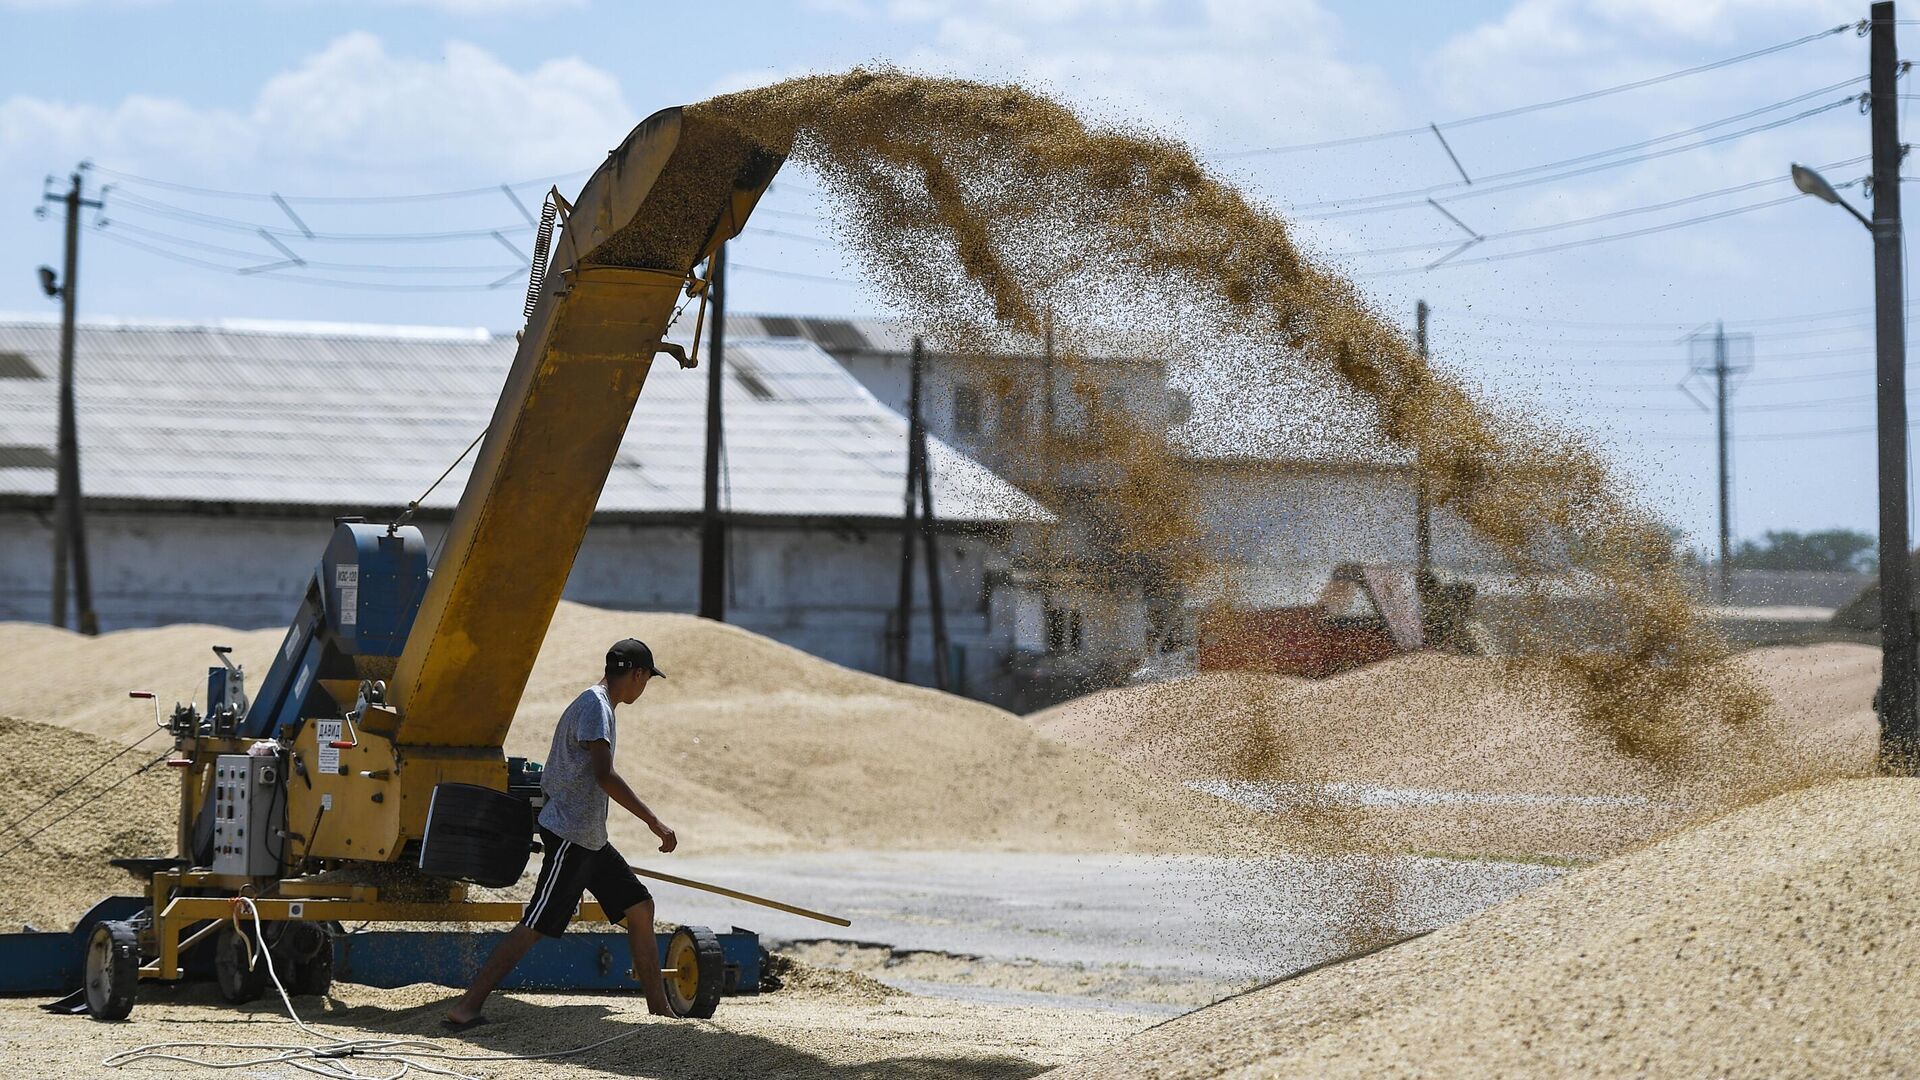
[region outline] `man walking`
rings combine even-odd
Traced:
[[[655,667],[650,647],[630,637],[615,644],[607,653],[604,679],[583,691],[561,715],[541,780],[546,803],[537,819],[546,855],[523,919],[509,932],[478,971],[465,995],[448,1013],[442,1025],[459,1032],[487,1022],[481,1012],[486,998],[541,936],[560,937],[585,890],[591,892],[609,918],[626,924],[634,970],[653,1015],[675,1016],[665,995],[654,930],[654,904],[650,894],[606,836],[609,799],[646,823],[660,841],[660,852],[674,851],[677,836],[638,797],[614,768],[615,707],[636,701],[652,677],[666,677]]]

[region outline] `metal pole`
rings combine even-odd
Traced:
[[[52,597],[54,626],[65,626],[67,564],[70,557],[74,574],[74,598],[78,629],[89,636],[99,633],[97,614],[93,608],[85,536],[83,502],[80,479],[74,380],[74,348],[77,308],[78,225],[80,209],[102,207],[102,201],[84,199],[82,173],[73,173],[69,191],[61,200],[66,206],[64,272],[59,288],[63,309],[60,363],[59,425],[55,507],[55,561]]]
[[[920,524],[927,564],[927,587],[931,622],[935,685],[943,691],[949,689],[948,640],[943,607],[943,593],[934,525],[934,507],[931,488],[927,425],[921,422],[916,424],[917,431],[912,450],[917,462],[913,471],[917,473],[921,512]],[[914,385],[919,386],[924,365],[923,342],[917,335],[913,341]]]
[[[1416,455],[1413,473],[1413,479],[1416,509],[1415,533],[1416,549],[1416,585],[1419,590],[1427,589],[1431,573],[1432,550],[1430,508],[1424,475]],[[1419,300],[1416,307],[1416,338],[1418,351],[1423,363],[1429,360],[1428,323],[1430,308],[1426,301]]]
[[[709,288],[711,292],[712,321],[708,357],[709,362],[701,542],[699,616],[717,621],[725,621],[725,574],[726,542],[725,525],[720,506],[720,476],[723,439],[723,379],[725,316],[725,248],[724,244],[714,253],[715,264]]]
[[[65,213],[65,242],[63,272],[60,288],[63,315],[60,343],[56,487],[54,503],[54,565],[51,589],[52,625],[64,628],[67,624],[67,576],[73,518],[73,504],[77,501],[71,464],[75,447],[74,428],[73,343],[75,308],[74,270],[76,266],[81,176],[74,173],[69,191],[63,198]]]
[[[894,641],[894,674],[899,681],[908,681],[913,603],[914,546],[916,529],[916,505],[919,459],[916,448],[920,435],[921,415],[922,368],[920,362],[921,352],[917,337],[910,369],[910,389],[908,405],[908,435],[906,449],[905,492],[902,523],[902,553]]]
[[[1716,322],[1715,355],[1716,416],[1718,449],[1719,563],[1720,603],[1730,603],[1731,587],[1730,489],[1728,410],[1728,377],[1727,342],[1723,322]]]
[[[1044,438],[1051,441],[1055,433],[1056,415],[1054,368],[1055,364],[1053,330],[1050,308],[1044,315],[1043,332],[1043,389],[1044,393],[1043,410]],[[1046,454],[1048,461],[1053,460],[1050,448]]]
[[[1916,668],[1920,663],[1915,653],[1908,530],[1904,312],[1899,170],[1902,154],[1898,124],[1898,60],[1894,2],[1873,3],[1870,18],[1870,86],[1873,171],[1877,379],[1878,472],[1880,505],[1879,560],[1883,657],[1880,702],[1883,760],[1902,771],[1912,770],[1920,744],[1920,724],[1916,724]]]

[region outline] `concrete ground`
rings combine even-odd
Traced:
[[[1033,993],[1033,1004],[1057,1004],[1056,996],[1159,1013],[1189,1009],[1252,983],[1266,981],[1389,938],[1444,925],[1559,877],[1564,869],[1527,863],[1395,857],[1224,859],[1201,857],[1111,856],[987,853],[853,852],[759,857],[655,857],[640,864],[850,918],[854,926],[842,928],[672,885],[653,882],[660,920],[757,930],[771,946],[824,966],[851,968],[918,993],[941,993],[1010,1002]]]

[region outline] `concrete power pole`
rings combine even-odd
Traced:
[[[910,681],[910,662],[913,610],[913,581],[916,533],[920,530],[916,509],[919,491],[919,470],[922,463],[919,450],[923,437],[922,395],[923,391],[923,349],[920,339],[916,336],[913,346],[908,404],[908,429],[902,526],[902,552],[891,662],[895,678],[903,682]]]
[[[1738,385],[1738,377],[1751,370],[1752,338],[1750,334],[1727,334],[1723,322],[1716,321],[1711,329],[1702,329],[1689,337],[1689,369],[1679,388],[1704,410],[1715,415],[1717,454],[1718,553],[1717,598],[1722,604],[1729,601],[1732,585],[1730,400]],[[1707,381],[1712,400],[1710,405],[1694,394],[1687,382],[1695,376]]]
[[[705,437],[704,482],[700,556],[699,616],[724,623],[726,617],[725,570],[727,546],[726,527],[720,504],[720,473],[722,466],[725,321],[725,248],[724,244],[713,254],[714,264],[710,283],[712,322],[708,356],[708,394]]]
[[[1420,470],[1420,463],[1416,457],[1413,478],[1416,509],[1415,531],[1416,553],[1416,586],[1418,590],[1426,590],[1431,574],[1432,550],[1430,508],[1424,475]],[[1430,309],[1425,300],[1419,300],[1416,307],[1416,339],[1419,354],[1424,364],[1429,360],[1428,324]],[[1423,603],[1429,598],[1421,595]]]
[[[51,593],[53,626],[66,627],[68,559],[72,560],[77,626],[82,634],[95,635],[100,631],[92,603],[79,466],[74,377],[79,219],[82,208],[103,208],[102,200],[83,198],[83,172],[72,173],[69,190],[63,195],[45,192],[42,201],[63,203],[65,214],[65,242],[63,272],[57,282],[49,268],[41,267],[40,274],[45,292],[62,300],[59,376],[59,419],[54,520],[54,563]]]
[[[1718,461],[1719,560],[1720,600],[1722,604],[1730,603],[1731,587],[1731,550],[1729,454],[1727,405],[1728,399],[1728,381],[1727,344],[1723,321],[1716,321],[1714,367]]]
[[[1901,771],[1911,771],[1920,760],[1920,721],[1916,717],[1916,675],[1920,673],[1920,657],[1916,657],[1908,526],[1907,428],[1900,170],[1902,151],[1898,122],[1899,63],[1894,2],[1879,2],[1870,8],[1870,103],[1875,280],[1879,519],[1878,543],[1883,656],[1879,699],[1883,762]]]

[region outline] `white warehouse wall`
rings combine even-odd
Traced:
[[[333,528],[329,518],[94,511],[86,519],[94,604],[103,630],[185,623],[205,623],[247,629],[284,626],[290,621]],[[897,604],[900,540],[897,529],[753,527],[731,529],[729,622],[854,669],[881,672]],[[571,600],[616,610],[692,612],[698,598],[698,531],[687,526],[595,522],[582,544],[564,595]],[[995,635],[987,617],[989,583],[1005,570],[1001,542],[985,534],[941,535],[943,598],[951,641],[964,655],[972,694],[991,697],[1011,649],[1010,631]],[[46,622],[50,613],[51,529],[46,514],[0,511],[0,620]],[[923,562],[917,562],[913,670],[917,681],[931,681],[930,629]],[[421,524],[430,549],[440,540],[444,522]]]

